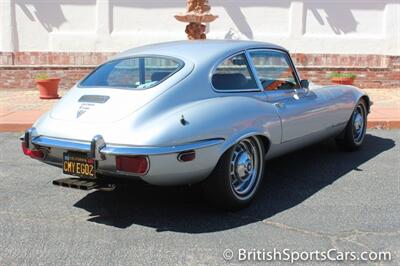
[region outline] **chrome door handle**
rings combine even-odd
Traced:
[[[285,106],[285,104],[280,102],[276,102],[278,103],[274,103],[275,107],[280,108],[284,108]]]

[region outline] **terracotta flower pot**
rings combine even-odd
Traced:
[[[354,78],[348,77],[335,77],[331,78],[331,80],[334,84],[335,83],[345,85],[353,85],[354,83]]]
[[[59,97],[58,92],[58,88],[60,80],[60,78],[48,78],[50,79],[36,80],[37,87],[39,90],[41,99],[58,99]]]

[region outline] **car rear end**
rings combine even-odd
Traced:
[[[141,179],[149,183],[159,185],[195,184],[210,173],[217,158],[223,139],[204,140],[180,145],[154,147],[156,146],[139,146],[107,144],[101,135],[95,135],[91,142],[49,137],[37,134],[35,129],[31,128],[21,137],[23,153],[30,157],[61,168],[63,173],[69,175],[87,179],[93,179],[100,175],[133,179]]]
[[[64,174],[91,181],[100,175],[105,175],[141,179],[149,183],[162,185],[188,184],[197,182],[209,174],[218,159],[219,149],[223,139],[207,139],[175,145],[153,145],[148,141],[152,133],[135,126],[133,120],[137,120],[140,112],[144,113],[143,109],[171,87],[190,74],[194,66],[189,62],[164,56],[138,56],[118,58],[105,63],[92,72],[67,94],[50,112],[46,114],[30,129],[21,137],[23,153],[30,157],[61,168]]]

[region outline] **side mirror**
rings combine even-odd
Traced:
[[[304,88],[309,88],[309,81],[307,80],[301,80],[300,83],[301,87]]]

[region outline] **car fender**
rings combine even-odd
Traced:
[[[354,86],[340,85],[334,85],[330,86],[326,86],[315,89],[321,93],[325,93],[323,92],[329,93],[332,100],[332,104],[336,106],[335,111],[333,126],[337,126],[344,125],[347,123],[351,116],[355,107],[361,98],[365,98],[367,102],[367,108],[369,113],[371,102],[369,96],[364,92],[358,88]]]
[[[142,142],[149,145],[176,145],[193,142],[201,140],[221,138],[225,140],[220,149],[221,154],[236,142],[248,136],[259,135],[263,136],[273,143],[279,143],[281,139],[281,122],[274,106],[258,98],[242,96],[232,96],[218,97],[196,101],[181,105],[166,111],[147,121],[142,120],[135,125],[136,132],[140,131],[146,135]],[[157,130],[154,130],[154,125],[157,125]]]

